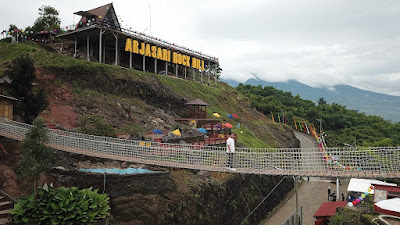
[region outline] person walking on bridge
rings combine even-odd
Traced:
[[[235,149],[235,144],[234,135],[231,131],[229,134],[229,137],[226,142],[227,149],[226,149],[228,156],[227,164],[227,168],[234,171],[237,169],[233,168],[234,157]]]

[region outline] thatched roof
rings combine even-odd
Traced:
[[[81,11],[74,13],[74,14],[82,16],[80,22],[83,22],[91,18],[95,18],[95,20],[101,22],[105,22],[116,27],[116,28],[120,28],[119,22],[116,15],[114,8],[112,3],[110,3],[105,5],[86,11]]]

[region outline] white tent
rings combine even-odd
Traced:
[[[395,212],[399,212],[400,214],[400,198],[393,198],[391,199],[383,200],[376,203],[374,204],[377,206],[382,209]]]
[[[347,192],[363,193],[367,191],[370,186],[376,184],[388,186],[397,186],[397,184],[384,182],[382,181],[371,179],[362,179],[352,178],[349,183],[348,185]],[[374,194],[374,190],[373,190],[369,193]]]

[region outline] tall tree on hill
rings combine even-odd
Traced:
[[[35,68],[33,60],[26,54],[20,56],[13,60],[10,66],[6,69],[5,74],[11,81],[9,88],[12,96],[16,98],[21,102],[16,108],[16,112],[21,115],[25,123],[31,123],[48,105],[44,90],[40,89],[34,88],[32,84],[35,79]]]
[[[12,24],[10,24],[9,27],[8,31],[11,32],[19,29],[18,28],[16,25]]]
[[[317,103],[319,104],[317,105],[323,105],[327,104],[326,100],[322,97],[320,98],[319,99]]]
[[[58,18],[59,12],[59,11],[54,8],[50,6],[45,6],[43,5],[39,10],[39,16],[34,23],[33,27],[31,28],[37,32],[50,30],[59,29],[61,21],[59,17]]]
[[[38,182],[40,174],[47,168],[55,162],[55,156],[51,148],[50,148],[45,145],[48,141],[48,128],[44,127],[44,119],[39,117],[33,121],[33,126],[29,130],[25,138],[22,142],[21,149],[22,147],[22,158],[19,164],[19,170],[22,176],[22,177],[30,179],[32,182],[34,194],[36,195],[38,186]]]

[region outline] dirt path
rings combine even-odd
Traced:
[[[303,212],[303,225],[310,225],[314,224],[314,220],[313,215],[323,202],[328,201],[327,196],[327,191],[329,186],[332,192],[336,190],[335,180],[332,182],[328,180],[321,180],[318,178],[310,178],[310,181],[304,180],[300,186],[298,192],[298,201],[299,207],[302,206]],[[291,195],[272,216],[261,225],[280,225],[284,223],[295,211],[296,207],[296,196],[293,191],[292,197]],[[302,148],[315,148],[317,144],[309,136],[299,133],[295,133],[296,137],[300,140]],[[340,193],[346,194],[347,187],[349,180],[342,180],[340,187]],[[321,165],[316,165],[316,167],[322,166],[322,162]],[[306,151],[311,151],[308,149],[306,149]]]

